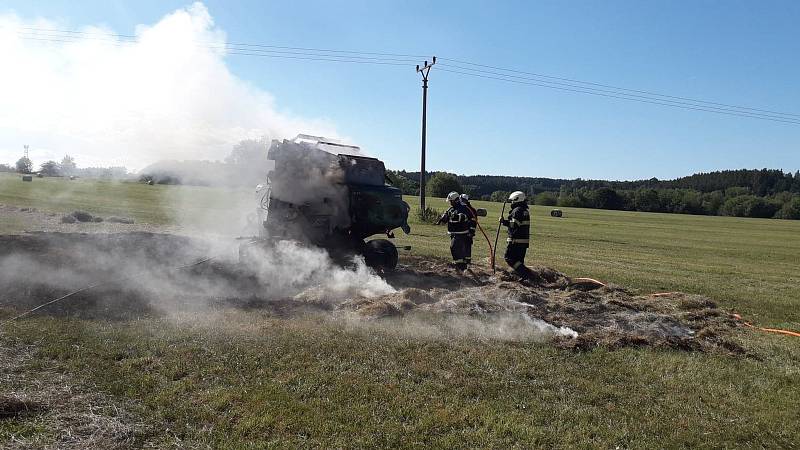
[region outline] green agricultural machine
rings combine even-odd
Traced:
[[[389,239],[394,238],[394,230],[400,228],[406,233],[411,232],[407,223],[410,206],[403,201],[401,190],[387,183],[386,170],[383,161],[361,155],[358,147],[345,145],[322,137],[299,135],[293,140],[273,141],[268,151],[268,159],[275,163],[266,183],[257,187],[259,236],[244,246],[260,244],[269,245],[277,240],[292,240],[326,249],[335,260],[356,254],[362,255],[369,266],[382,271],[395,269],[398,259],[398,249]],[[385,238],[370,238],[382,234]]]

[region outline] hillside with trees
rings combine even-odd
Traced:
[[[767,218],[800,219],[800,170],[794,173],[773,169],[740,169],[700,173],[672,180],[659,180],[655,178],[634,181],[576,180],[482,175],[463,176],[438,172],[429,175],[427,185],[436,187],[446,184],[450,189],[468,193],[471,197],[486,200],[503,201],[511,191],[520,190],[527,193],[533,203],[541,205],[636,211]],[[390,177],[407,195],[419,195],[419,172],[391,171]],[[429,189],[429,195],[443,196],[441,192]]]

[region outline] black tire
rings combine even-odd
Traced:
[[[384,239],[375,239],[365,243],[363,254],[367,265],[375,269],[385,271],[390,271],[395,269],[397,265],[399,256],[397,248],[391,241]]]

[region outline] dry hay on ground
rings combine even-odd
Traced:
[[[17,435],[11,433],[2,437],[2,448],[48,448],[71,449],[102,448],[130,448],[135,441],[137,432],[145,431],[144,424],[131,413],[132,405],[125,404],[78,381],[55,366],[49,368],[33,355],[33,347],[17,346],[13,349],[0,346],[0,421],[25,423],[25,427],[19,429],[25,433]]]
[[[719,309],[712,300],[696,295],[677,293],[667,296],[637,295],[614,285],[598,287],[584,280],[576,283],[566,275],[547,267],[532,267],[534,277],[524,281],[501,269],[495,274],[479,267],[462,274],[441,261],[406,256],[396,271],[383,277],[396,292],[372,297],[336,293],[319,284],[290,286],[294,291],[265,284],[252,267],[221,259],[178,270],[172,268],[202,258],[209,252],[209,246],[189,238],[165,234],[139,233],[91,234],[39,233],[17,236],[0,236],[0,289],[4,294],[0,306],[22,311],[100,280],[118,280],[76,295],[43,311],[47,314],[122,320],[177,311],[235,308],[256,309],[287,318],[310,311],[352,316],[369,323],[399,319],[466,318],[479,327],[498,318],[526,318],[520,323],[503,319],[496,327],[527,326],[545,330],[556,345],[569,348],[649,346],[687,350],[743,353],[741,348],[726,338],[737,324],[731,315]],[[528,334],[499,333],[511,339]]]

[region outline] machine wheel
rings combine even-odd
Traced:
[[[390,271],[396,268],[398,261],[398,251],[396,247],[391,241],[384,239],[375,239],[365,243],[363,254],[367,265],[375,269],[386,271]]]

